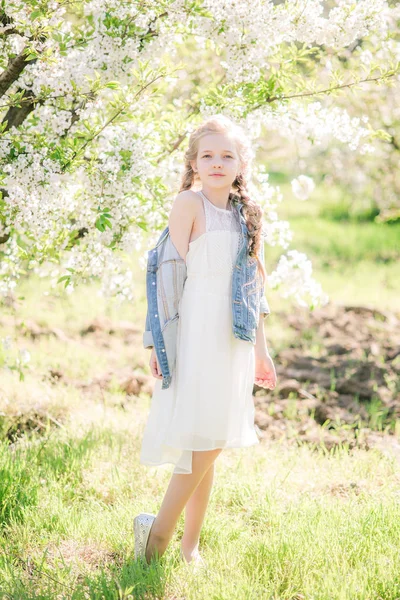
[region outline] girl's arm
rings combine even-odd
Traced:
[[[277,377],[274,364],[267,347],[265,337],[263,312],[260,316],[259,323],[256,333],[255,356],[255,370],[254,383],[260,387],[273,390],[276,385]]]
[[[190,190],[179,192],[175,199],[171,209],[168,222],[170,235],[172,241],[181,258],[185,260],[189,249],[189,241],[193,225],[196,217],[197,203],[199,199],[197,194]]]
[[[264,326],[264,313],[260,313],[259,322],[256,332],[256,336],[255,351],[256,358],[261,358],[269,355],[269,351],[267,347]]]

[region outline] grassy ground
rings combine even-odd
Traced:
[[[300,444],[296,447],[265,440],[254,448],[225,450],[216,461],[216,478],[199,546],[209,569],[194,577],[179,560],[179,541],[184,528],[182,514],[173,541],[160,562],[147,569],[134,561],[132,522],[138,511],[157,512],[173,467],[149,468],[138,464],[141,439],[151,399],[145,391],[127,395],[121,383],[135,372],[149,373],[148,354],[141,345],[145,313],[144,273],[135,265],[138,283],[135,303],[122,307],[108,306],[96,293],[96,285],[79,288],[73,296],[44,294],[45,282],[34,278],[22,284],[21,293],[25,298],[14,315],[4,310],[0,326],[0,337],[11,335],[32,354],[24,381],[3,369],[0,390],[0,598],[25,599],[144,598],[233,600],[239,599],[392,600],[400,597],[400,557],[398,551],[400,528],[399,488],[400,474],[398,445],[392,435],[370,450],[337,448],[329,453],[323,446]],[[309,253],[315,266],[315,274],[334,301],[395,309],[400,287],[398,252],[399,226],[344,221],[329,213],[329,200],[316,198],[307,203],[296,203],[284,187],[286,202],[281,211],[289,218],[296,236],[292,246]],[[287,301],[269,294],[272,313],[266,326],[270,348],[282,349],[298,335],[286,323],[284,314],[297,309]],[[277,255],[270,251],[266,266],[271,270]],[[85,331],[97,319],[97,326]]]
[[[280,186],[284,197],[279,213],[282,218],[289,220],[293,234],[292,247],[307,254],[312,261],[314,275],[334,302],[365,305],[388,309],[398,310],[398,300],[400,289],[400,223],[386,224],[363,220],[362,213],[346,220],[346,209],[351,208],[344,204],[340,213],[337,207],[338,203],[335,191],[323,188],[311,196],[309,200],[302,202],[295,199],[288,184]],[[282,250],[269,248],[266,265],[271,272]],[[271,295],[271,302],[280,304],[282,300]],[[290,302],[285,307],[290,308]]]

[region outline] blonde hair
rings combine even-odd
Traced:
[[[218,114],[209,117],[198,126],[190,135],[187,149],[184,155],[184,170],[179,191],[191,189],[199,177],[193,170],[191,164],[197,157],[200,139],[206,135],[216,133],[226,134],[233,139],[239,156],[240,170],[232,185],[235,191],[228,194],[231,202],[239,200],[243,203],[243,212],[248,231],[248,255],[257,258],[258,268],[261,272],[264,284],[266,279],[266,272],[259,258],[262,241],[262,207],[249,197],[247,189],[247,181],[250,169],[252,154],[250,143],[243,129],[229,118],[223,115]]]

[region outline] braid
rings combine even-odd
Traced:
[[[266,273],[260,260],[259,257],[260,250],[263,251],[262,244],[262,210],[260,206],[250,198],[247,192],[247,187],[245,178],[243,173],[239,173],[236,178],[233,184],[237,189],[238,194],[244,206],[244,214],[249,234],[249,239],[248,252],[249,256],[255,256],[258,262],[258,266],[262,274],[265,283]]]
[[[187,161],[185,165],[185,169],[183,173],[179,190],[179,192],[191,189],[194,183],[195,175],[195,174],[189,161]]]

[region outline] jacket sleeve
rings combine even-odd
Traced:
[[[264,313],[264,317],[268,316],[270,314],[270,310],[269,306],[264,290],[263,290],[260,301],[260,316],[263,312]],[[261,244],[260,261],[261,261],[265,269],[265,245],[264,240],[262,237]]]
[[[149,313],[147,309],[146,319],[145,330],[143,334],[143,344],[144,348],[151,348],[155,345],[154,344],[152,333],[150,328],[150,324]]]

